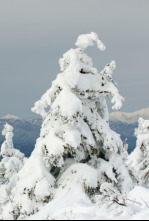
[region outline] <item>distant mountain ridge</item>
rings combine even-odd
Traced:
[[[2,131],[5,124],[7,123],[13,126],[14,130],[14,137],[13,139],[15,148],[17,148],[23,152],[28,157],[29,157],[35,146],[36,140],[39,137],[42,120],[41,119],[37,119],[25,120],[19,118],[15,116],[9,115],[6,116],[1,118],[0,119],[0,147],[4,140],[4,136],[2,136]]]
[[[8,115],[5,116],[0,118],[1,119],[8,120],[12,119],[17,120],[21,120],[21,118],[19,118],[19,117],[8,114]]]
[[[142,117],[145,119],[149,120],[149,108],[145,108],[147,109],[143,109],[135,112],[130,113],[122,112],[114,112],[110,114],[110,120],[113,121],[117,121],[125,123],[132,124],[137,123],[139,118]]]

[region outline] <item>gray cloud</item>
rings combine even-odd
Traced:
[[[148,70],[149,58],[148,54],[149,44],[149,15],[148,11],[149,5],[149,0],[127,0],[123,1],[115,0],[110,1],[108,0],[65,0],[61,1],[57,0],[0,0],[0,94],[0,117],[8,113],[24,117],[32,116],[30,109],[33,105],[50,86],[52,81],[60,71],[58,61],[62,54],[73,47],[78,35],[92,31],[97,32],[101,39],[107,46],[106,52],[100,53],[96,48],[92,48],[87,51],[93,58],[95,65],[100,71],[106,63],[113,59],[117,61],[117,69],[115,73],[115,79],[118,83],[119,90],[126,99],[123,109],[123,111],[132,111],[149,106],[149,101],[148,97],[149,91],[148,87],[149,77]]]

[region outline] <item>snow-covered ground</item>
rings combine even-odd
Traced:
[[[129,193],[127,199],[126,203],[126,207],[117,205],[112,205],[108,208],[104,206],[99,207],[92,203],[89,199],[86,194],[82,194],[82,190],[74,185],[74,190],[69,190],[62,192],[58,190],[56,194],[55,199],[52,201],[38,213],[28,219],[31,220],[61,220],[59,219],[66,220],[149,220],[149,190],[145,188],[137,186]]]

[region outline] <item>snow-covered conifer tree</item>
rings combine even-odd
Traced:
[[[22,168],[26,160],[24,154],[23,154],[18,150],[14,148],[13,141],[13,135],[14,137],[13,131],[13,127],[8,124],[6,124],[2,132],[2,135],[5,136],[5,140],[1,147],[1,151],[0,156],[1,154],[2,159],[0,163],[0,173],[1,177],[0,196],[0,201],[2,205],[6,203],[6,201],[8,201],[9,196],[11,193],[11,191],[16,184],[17,182],[17,174]]]
[[[127,161],[129,153],[128,152],[128,147],[129,147],[127,143],[127,139],[124,140],[123,150],[123,154],[124,160],[126,160]]]
[[[24,167],[19,174],[19,182],[12,192],[11,201],[14,202],[7,206],[12,210],[8,212],[15,218],[23,219],[25,217],[35,213],[40,210],[43,206],[53,198],[57,189],[71,189],[75,190],[76,187],[80,188],[89,195],[96,193],[99,194],[99,190],[101,185],[108,182],[122,194],[129,191],[132,186],[132,181],[123,162],[123,145],[119,135],[110,129],[109,124],[109,115],[106,101],[107,97],[113,105],[113,110],[119,110],[124,99],[120,95],[112,76],[113,72],[116,67],[115,61],[110,62],[100,73],[93,66],[92,59],[84,52],[87,47],[95,45],[102,51],[105,50],[105,46],[99,39],[96,33],[90,33],[92,34],[80,35],[76,43],[77,48],[71,50],[64,54],[60,61],[61,72],[52,84],[52,86],[35,105],[32,111],[42,116],[43,120],[40,137],[37,141],[35,148],[30,158],[26,163]],[[6,212],[4,212],[1,218],[6,218]]]
[[[0,153],[2,157],[2,161],[0,163],[0,167],[1,175],[3,175],[3,182],[5,183],[9,183],[11,178],[19,172],[22,167],[24,163],[24,154],[23,154],[18,150],[14,148],[13,143],[13,135],[14,137],[13,131],[13,127],[8,124],[7,123],[4,127],[3,132],[2,130],[2,135],[5,136],[5,140],[1,147],[1,153]]]
[[[134,176],[140,185],[144,185],[148,187],[149,187],[149,120],[145,120],[142,118],[139,119],[139,125],[137,130],[136,128],[135,134],[137,138],[136,148],[135,149],[128,158],[127,165],[131,167],[134,172]]]
[[[41,136],[36,145],[41,145],[45,155],[44,159],[48,167],[51,167],[51,171],[54,176],[60,175],[61,171],[58,170],[64,167],[68,159],[72,159],[72,163],[77,162],[82,162],[87,163],[99,169],[100,172],[104,167],[105,171],[99,175],[103,177],[99,181],[101,182],[109,180],[116,182],[115,178],[119,179],[119,185],[121,190],[131,186],[123,184],[127,173],[120,156],[122,153],[122,143],[119,136],[110,129],[108,121],[108,111],[106,103],[106,96],[110,99],[113,104],[113,109],[119,110],[121,108],[123,100],[118,91],[112,78],[113,71],[116,67],[115,61],[109,62],[100,74],[93,66],[92,59],[85,54],[84,51],[87,47],[96,44],[99,49],[103,51],[105,48],[104,44],[98,38],[97,34],[93,33],[85,35],[80,35],[76,43],[77,49],[72,49],[66,53],[60,61],[61,72],[53,83],[51,88],[45,93],[32,110],[43,117],[43,124],[41,132]],[[46,111],[48,107],[50,107],[50,111]],[[111,171],[108,171],[110,167]],[[106,163],[108,167],[107,170]]]

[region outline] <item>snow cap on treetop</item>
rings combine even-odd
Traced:
[[[96,33],[92,32],[90,33],[92,34],[87,34],[81,35],[79,36],[75,45],[80,48],[84,50],[88,47],[90,46],[94,46],[92,45],[97,44],[97,47],[102,51],[104,51],[106,48],[104,44],[103,44],[101,40],[99,40],[98,35]]]
[[[11,126],[7,123],[6,123],[2,132],[3,137],[4,136],[9,132],[13,132],[13,127]]]

